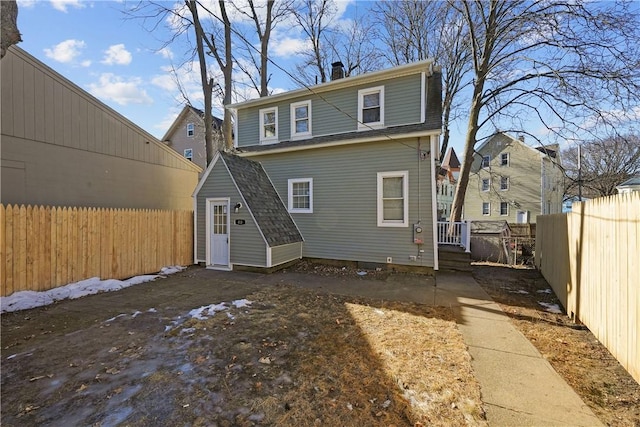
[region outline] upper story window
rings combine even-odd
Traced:
[[[484,168],[488,168],[490,165],[490,156],[488,155],[482,157],[482,162],[481,167]]]
[[[482,179],[482,187],[481,187],[483,192],[488,192],[490,189],[490,178],[486,178]]]
[[[311,128],[311,101],[300,102],[291,104],[291,138],[296,139],[310,137],[312,133]]]
[[[193,161],[193,150],[190,148],[186,149],[184,149],[183,153],[184,157],[191,161]]]
[[[486,215],[484,216],[490,215],[490,203],[488,202],[483,202],[482,205],[482,215]]]
[[[500,190],[508,190],[509,188],[509,178],[507,177],[502,176],[501,178],[500,185]]]
[[[380,86],[378,87],[363,89],[358,91],[358,130],[365,130],[373,128],[380,128],[384,126],[384,86]]]
[[[187,136],[189,137],[193,137],[195,133],[195,127],[194,123],[188,123],[186,127]]]
[[[501,153],[500,165],[503,166],[509,166],[509,153]]]
[[[278,138],[278,107],[273,107],[271,108],[262,109],[259,111],[260,117],[260,143],[270,143],[277,142]]]
[[[500,205],[500,214],[501,216],[505,216],[509,215],[509,207],[508,202],[501,202]]]
[[[378,226],[387,227],[408,227],[408,171],[401,171],[399,172],[379,172],[377,175],[377,218]]]
[[[304,178],[300,179],[288,179],[288,210],[292,213],[313,213],[313,178]]]

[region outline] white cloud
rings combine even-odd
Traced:
[[[34,6],[35,6],[36,0],[17,0],[17,4],[19,9],[26,8],[30,8]]]
[[[170,48],[166,47],[162,48],[157,53],[163,57],[165,59],[167,59],[172,60],[174,57],[174,55]]]
[[[86,46],[85,42],[81,40],[70,39],[62,42],[58,44],[53,46],[51,49],[47,48],[44,49],[46,56],[59,62],[64,63],[71,63],[74,59],[80,55],[82,49]]]
[[[92,63],[92,61],[90,60],[85,60],[80,63],[80,65],[83,67],[89,67]]]
[[[156,86],[167,91],[176,91],[178,88],[175,80],[170,73],[166,73],[168,74],[156,75],[151,79],[151,83]]]
[[[293,56],[300,52],[310,48],[310,41],[300,38],[285,37],[281,39],[275,39],[270,47],[270,53],[277,57],[284,58],[288,58]]]
[[[83,8],[86,6],[79,0],[50,0],[53,7],[58,10],[66,13],[67,11],[67,7]]]
[[[151,104],[153,101],[146,91],[140,87],[142,80],[139,78],[130,78],[125,81],[122,77],[109,73],[103,73],[100,77],[98,83],[92,83],[88,85],[89,92],[100,99],[113,101],[121,105],[136,104]]]
[[[109,47],[104,53],[105,54],[104,58],[101,62],[107,65],[127,65],[131,63],[132,59],[131,52],[127,51],[124,44],[117,44]]]
[[[626,110],[618,109],[612,109],[608,111],[603,111],[600,116],[592,116],[586,119],[582,126],[584,128],[589,129],[603,124],[604,123],[611,123],[618,126],[636,123],[640,122],[640,105]]]

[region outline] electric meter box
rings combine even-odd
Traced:
[[[413,242],[416,244],[422,244],[424,243],[423,230],[423,226],[419,223],[413,225]]]

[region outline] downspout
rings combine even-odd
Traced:
[[[431,173],[429,178],[431,183],[432,209],[432,231],[434,266],[434,271],[439,271],[439,266],[438,248],[437,239],[437,207],[435,177],[435,156],[439,147],[439,135],[432,135],[430,138],[430,157]]]

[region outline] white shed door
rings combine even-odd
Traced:
[[[229,254],[228,227],[228,201],[210,201],[209,233],[210,257],[208,264],[214,266],[228,266]]]

